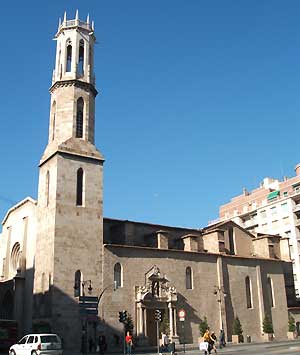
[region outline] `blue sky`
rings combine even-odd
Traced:
[[[48,90],[50,86],[55,54],[55,41],[51,41],[57,28],[58,20],[66,9],[69,20],[73,18],[77,7],[83,20],[89,12],[95,23],[97,42],[95,53],[95,67],[97,88],[100,92],[96,102],[96,145],[106,158],[104,174],[104,216],[170,225],[200,227],[218,216],[218,206],[227,202],[232,197],[241,193],[243,186],[254,189],[265,176],[280,178],[284,175],[293,176],[296,163],[300,162],[299,150],[300,78],[300,3],[296,1],[201,1],[197,0],[109,1],[64,1],[60,0],[42,1],[27,0],[4,2],[0,5],[2,34],[0,64],[1,69],[0,102],[1,135],[0,214],[1,220],[11,205],[27,196],[37,197],[38,163],[47,142],[50,97]]]

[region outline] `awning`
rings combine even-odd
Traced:
[[[278,190],[276,191],[270,192],[268,195],[267,199],[270,200],[271,200],[277,197],[278,195],[279,197],[280,191]]]

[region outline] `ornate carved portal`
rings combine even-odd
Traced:
[[[154,318],[154,311],[157,309],[161,310],[164,317],[168,316],[169,332],[169,336],[172,341],[177,341],[178,339],[176,323],[176,312],[177,292],[175,287],[171,285],[165,275],[161,273],[158,267],[155,264],[145,275],[145,283],[141,286],[136,286],[135,292],[136,312],[136,324],[137,334],[140,344],[156,345],[156,324]]]

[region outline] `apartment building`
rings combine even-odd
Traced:
[[[258,236],[262,234],[267,234],[278,235],[289,238],[290,255],[293,263],[293,273],[297,298],[300,298],[300,263],[299,259],[300,247],[300,163],[295,168],[295,176],[290,178],[284,177],[282,181],[266,177],[258,188],[248,192],[244,187],[242,194],[232,198],[230,202],[221,206],[219,210],[219,217],[220,221],[232,220],[239,225]]]

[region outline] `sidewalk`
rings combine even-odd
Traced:
[[[227,343],[226,347],[218,350],[218,354],[235,353],[240,351],[241,349],[246,350],[250,349],[253,353],[257,353],[257,350],[266,348],[285,347],[288,345],[299,346],[300,350],[300,340],[275,341],[270,342],[244,343],[237,344]],[[151,355],[157,355],[157,350],[153,347],[146,348],[138,348],[133,350],[132,355],[142,355],[146,354]],[[200,355],[198,344],[186,344],[186,353],[194,352],[198,352]],[[123,355],[122,349],[110,352],[106,352],[105,355]],[[181,355],[184,353],[182,344],[176,346],[176,353]],[[73,352],[65,350],[63,355],[82,355],[81,353]],[[99,353],[89,353],[83,355],[99,355]],[[167,355],[171,353],[165,353]]]

